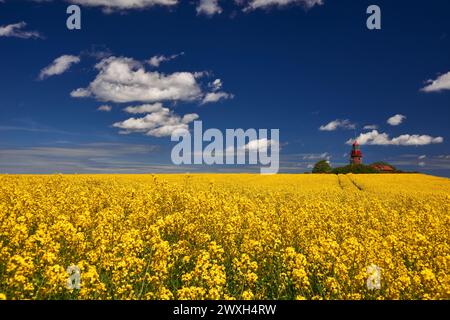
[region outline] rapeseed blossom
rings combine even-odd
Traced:
[[[0,175],[0,299],[300,299],[450,299],[450,183],[448,179],[416,174],[386,175],[286,175],[265,176],[246,174],[232,175],[55,175],[41,176]],[[78,268],[80,273],[80,288],[68,285],[70,266]]]

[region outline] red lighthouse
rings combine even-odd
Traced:
[[[351,156],[350,160],[350,164],[355,165],[363,164],[362,163],[362,154],[361,152],[359,143],[355,140],[355,141],[352,146]]]

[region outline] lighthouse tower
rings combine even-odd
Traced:
[[[355,140],[355,141],[352,146],[352,148],[350,162],[351,165],[357,165],[362,164],[362,154],[361,152],[359,143]]]

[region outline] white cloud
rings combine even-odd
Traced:
[[[329,160],[331,159],[331,155],[327,152],[319,154],[306,154],[302,156],[303,160],[320,160],[322,159]]]
[[[426,158],[427,156],[426,155],[422,155],[417,158],[420,160],[422,160]]]
[[[161,63],[170,61],[175,59],[180,56],[184,55],[184,52],[180,52],[182,53],[171,55],[172,56],[157,55],[150,58],[147,62],[150,65],[154,67],[159,67]]]
[[[437,79],[433,80],[429,80],[425,83],[429,84],[420,90],[428,93],[431,92],[439,92],[445,90],[450,90],[450,72],[445,73],[447,74],[440,75]]]
[[[244,146],[244,150],[252,152],[266,152],[266,151],[270,146],[274,147],[276,143],[277,142],[273,140],[269,140],[266,138],[261,138],[263,139],[258,139],[250,141]]]
[[[24,39],[33,38],[37,39],[38,38],[42,38],[41,34],[39,32],[35,31],[27,31],[23,30],[26,26],[27,25],[24,21],[17,23],[4,26],[0,26],[0,37],[15,37]]]
[[[205,95],[202,101],[202,104],[212,103],[217,102],[221,100],[233,99],[235,95],[224,92],[218,91],[220,92],[210,92]]]
[[[365,130],[373,130],[378,129],[378,125],[367,125],[362,128]]]
[[[426,163],[424,162],[419,162],[418,165],[422,167],[426,166]]]
[[[208,75],[203,72],[192,73],[188,72],[178,72],[166,75],[162,73],[146,71],[142,63],[131,58],[121,57],[108,57],[99,62],[95,67],[98,71],[96,78],[85,88],[80,88],[72,91],[71,96],[76,98],[93,97],[100,101],[123,103],[137,101],[147,103],[141,105],[125,107],[124,111],[131,114],[147,114],[142,117],[133,117],[113,124],[114,127],[121,129],[120,134],[128,134],[137,132],[156,137],[170,136],[175,130],[189,130],[189,124],[199,117],[194,113],[180,116],[167,108],[163,107],[162,101],[201,101],[201,103],[216,102],[222,99],[230,99],[234,95],[218,91],[222,86],[221,79],[216,79],[210,86],[214,92],[204,93],[197,79]]]
[[[162,105],[154,104],[152,108],[148,106],[141,106],[142,111],[146,109],[152,112],[141,118],[130,118],[121,122],[114,123],[113,126],[122,130],[120,134],[139,133],[143,133],[149,136],[159,137],[170,136],[175,130],[188,130],[189,128],[188,124],[199,118],[197,114],[187,114],[183,117],[176,114],[167,108],[162,107]],[[132,111],[140,111],[138,107],[130,107]]]
[[[48,66],[41,70],[39,77],[39,79],[43,80],[44,79],[55,75],[59,75],[63,73],[69,69],[72,65],[80,62],[80,58],[78,56],[68,55],[63,55],[56,59]]]
[[[94,172],[98,173],[127,172],[133,173],[140,172],[151,172],[153,165],[156,171],[156,166],[149,163],[150,155],[161,153],[161,149],[158,145],[144,144],[118,143],[102,142],[84,143],[80,144],[71,142],[65,142],[64,146],[54,147],[24,147],[13,149],[2,149],[0,160],[0,172],[21,173],[52,173],[57,172],[71,173]]]
[[[156,112],[162,110],[163,106],[162,107],[162,103],[156,103],[154,104],[146,104],[138,106],[130,106],[124,109],[125,112],[132,114],[142,114]]]
[[[147,72],[141,63],[131,58],[119,57],[110,57],[103,60],[96,65],[96,69],[99,71],[95,79],[91,82],[87,88],[79,88],[71,92],[72,97],[87,97],[92,96],[101,101],[109,101],[119,103],[123,103],[136,101],[147,102],[155,102],[167,100],[178,101],[190,101],[198,99],[202,96],[202,91],[197,81],[198,74],[187,72],[177,72],[167,75],[157,72]]]
[[[415,134],[413,135],[405,134],[391,139],[388,134],[384,133],[380,133],[376,130],[365,133],[361,133],[357,139],[358,143],[362,145],[384,145],[407,146],[417,146],[442,143],[445,140],[441,137],[434,137],[427,135],[419,135]],[[354,143],[354,139],[350,139],[345,143],[350,144]]]
[[[271,7],[281,7],[289,5],[294,5],[294,4],[303,6],[304,8],[309,9],[317,5],[322,5],[324,0],[251,0],[245,1],[239,0],[238,3],[246,3],[246,8],[245,6],[244,11],[249,11],[257,9],[265,9]]]
[[[82,98],[89,97],[91,94],[89,90],[81,88],[77,88],[79,89],[74,90],[71,92],[71,96],[75,98]]]
[[[279,149],[280,147],[277,141],[270,139],[264,138],[260,138],[262,139],[255,139],[250,141],[246,144],[240,147],[230,146],[229,147],[225,149],[225,154],[230,155],[242,155],[247,153],[248,152],[267,152],[269,148],[269,147],[276,148],[277,145]]]
[[[91,57],[97,60],[101,60],[114,55],[113,54],[112,52],[108,47],[100,45],[92,45],[89,49],[81,51],[80,56],[84,55],[90,57]]]
[[[147,8],[158,5],[163,6],[173,6],[178,4],[178,0],[67,0],[71,3],[87,6],[95,7],[96,6],[101,7],[107,11],[116,10],[141,9]]]
[[[99,111],[106,112],[110,112],[112,109],[112,107],[108,105],[103,105],[101,106],[100,106],[96,109]]]
[[[212,16],[216,14],[220,14],[222,13],[222,9],[219,5],[219,0],[199,0],[199,2],[196,8],[197,14],[202,14],[208,16]]]
[[[173,7],[182,1],[176,0],[66,0],[67,2],[86,6],[102,8],[105,13],[109,13],[117,11],[123,11],[135,9],[144,9],[159,5],[160,6]],[[298,5],[307,9],[324,4],[324,0],[233,0],[236,4],[243,7],[243,11],[247,12],[259,9],[267,9],[273,7],[281,8],[291,5]],[[197,4],[196,9],[197,14],[200,15],[212,16],[223,12],[222,8],[219,4],[220,0],[196,0]],[[37,2],[50,2],[53,0],[31,0]]]
[[[334,131],[340,128],[345,129],[354,129],[356,126],[347,119],[343,120],[339,119],[337,119],[325,125],[320,126],[319,130],[322,131]]]
[[[211,87],[213,92],[214,90],[214,92],[220,90],[222,88],[223,84],[221,80],[222,79],[217,79],[215,80],[211,83],[209,85],[210,89]]]
[[[391,117],[387,120],[387,123],[393,126],[396,126],[401,124],[406,117],[406,116],[399,114],[397,114]]]

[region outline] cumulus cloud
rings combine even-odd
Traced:
[[[271,146],[271,148],[276,148],[276,147],[280,148],[280,146],[278,142],[274,140],[265,138],[260,138],[262,139],[255,139],[251,140],[246,144],[240,147],[230,146],[225,149],[225,154],[230,155],[241,155],[245,154],[249,152],[267,152]]]
[[[131,114],[142,114],[156,112],[162,110],[163,106],[162,103],[157,103],[153,104],[146,104],[138,106],[130,106],[125,108],[124,111]]]
[[[234,95],[221,91],[223,84],[221,79],[215,79],[214,81],[208,84],[208,85],[211,90],[211,92],[205,94],[202,100],[201,104],[204,104],[217,102],[221,100],[232,99],[234,98]]]
[[[68,55],[63,55],[56,59],[48,66],[41,70],[39,77],[39,79],[43,80],[44,79],[55,75],[59,75],[63,73],[69,69],[72,65],[80,62],[80,58],[78,56]]]
[[[216,14],[220,14],[222,13],[222,9],[219,5],[218,0],[200,0],[196,8],[197,14],[201,15],[212,16]]]
[[[445,90],[450,90],[450,72],[445,73],[447,74],[440,75],[437,79],[433,80],[430,80],[426,81],[426,85],[423,89],[422,87],[421,91],[429,93],[430,92],[439,92]]]
[[[110,112],[112,109],[112,107],[108,105],[103,105],[101,106],[100,106],[96,109],[99,111],[106,112]]]
[[[218,92],[210,92],[205,95],[201,103],[202,104],[212,103],[217,102],[221,100],[225,100],[234,98],[234,96],[235,95],[220,91]]]
[[[245,151],[254,152],[265,152],[270,146],[274,147],[277,142],[274,140],[269,139],[265,138],[261,138],[263,139],[258,139],[250,141],[244,146]]]
[[[212,88],[212,91],[217,91],[221,89],[223,85],[221,79],[217,79],[215,80],[211,83],[209,85],[210,88]]]
[[[239,0],[235,2],[241,3],[245,3],[246,7],[245,6],[244,11],[249,11],[259,9],[264,9],[272,7],[279,7],[279,8],[290,5],[302,5],[305,9],[309,9],[317,5],[323,5],[323,0],[249,0],[245,1]]]
[[[147,62],[150,65],[154,67],[159,67],[161,63],[170,61],[175,59],[180,56],[184,55],[184,52],[180,52],[182,53],[171,55],[172,56],[157,55],[150,58]]]
[[[335,119],[337,120],[332,121],[325,125],[320,126],[319,130],[322,131],[334,131],[340,128],[343,129],[354,129],[356,126],[347,119],[343,120],[339,119]]]
[[[401,124],[406,118],[406,116],[399,114],[397,114],[391,117],[387,120],[387,123],[392,126],[397,126]]]
[[[414,135],[405,134],[394,138],[390,138],[388,134],[378,132],[377,130],[373,130],[373,131],[365,133],[361,133],[357,139],[358,143],[362,145],[379,145],[410,146],[420,146],[432,144],[438,144],[443,142],[445,140],[441,137],[434,137],[427,135],[422,135],[412,134]],[[354,142],[354,139],[349,139],[346,143],[350,145]]]
[[[373,130],[378,129],[378,125],[367,125],[362,128],[365,130]]]
[[[424,155],[421,155],[417,158],[420,160],[422,160],[426,158],[428,156]]]
[[[0,26],[0,37],[15,37],[24,39],[35,38],[33,39],[42,38],[42,36],[39,32],[35,31],[27,31],[23,29],[28,25],[23,21],[18,23],[2,26]]]
[[[147,72],[141,63],[131,58],[119,57],[109,57],[98,63],[95,68],[99,71],[96,77],[87,88],[80,88],[72,91],[71,95],[76,98],[87,97],[93,97],[101,101],[107,101],[119,103],[124,103],[136,101],[145,102],[155,102],[168,100],[177,101],[190,101],[198,99],[202,96],[202,91],[197,81],[199,74],[187,72],[176,72],[168,75],[157,72]]]
[[[113,127],[121,129],[120,134],[141,133],[150,136],[158,137],[171,136],[174,131],[181,130],[188,130],[189,128],[188,124],[199,118],[197,114],[187,114],[182,117],[176,114],[172,111],[159,104],[150,105],[125,108],[126,113],[127,112],[143,113],[145,109],[152,112],[141,118],[130,118],[121,122],[114,123]]]

